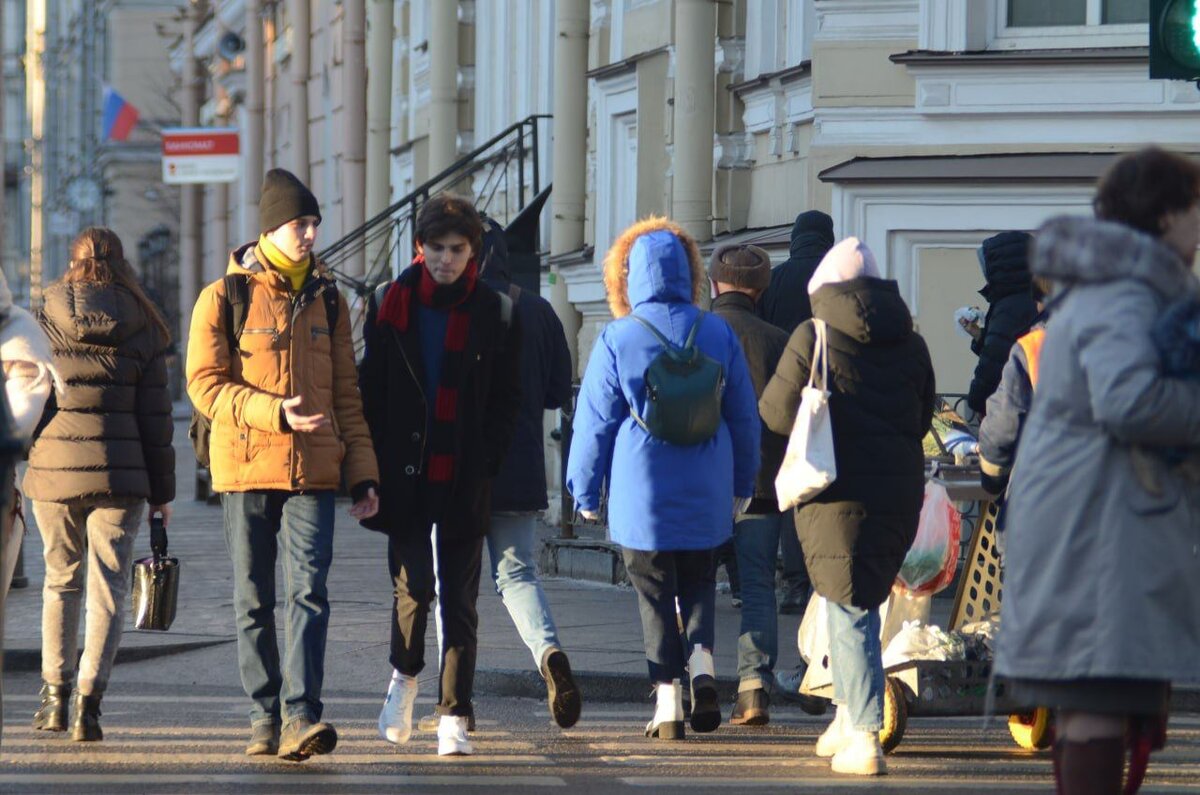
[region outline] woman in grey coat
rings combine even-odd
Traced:
[[[1039,386],[1017,456],[1009,504],[1005,590],[995,669],[1011,681],[1011,695],[1028,706],[1050,706],[1058,711],[1055,771],[1059,793],[1119,793],[1127,740],[1142,761],[1163,740],[1170,683],[1200,679],[1200,489],[1154,449],[1172,445],[1200,447],[1200,383],[1164,377],[1149,329],[1169,303],[1200,293],[1190,268],[1200,236],[1200,168],[1190,160],[1155,148],[1121,157],[1101,181],[1095,201],[1097,219],[1060,217],[1047,222],[1037,234],[1033,271],[1056,282],[1041,358]]]

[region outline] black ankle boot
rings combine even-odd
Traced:
[[[74,715],[71,728],[72,740],[88,742],[103,740],[103,735],[99,721],[101,695],[86,695],[82,693],[76,693],[74,699]]]
[[[44,682],[40,691],[41,705],[35,713],[32,725],[35,730],[58,732],[62,732],[67,729],[69,705],[72,688],[71,684],[53,685]]]

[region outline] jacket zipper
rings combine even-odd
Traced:
[[[265,328],[243,329],[242,335],[253,334],[270,334],[272,337],[272,342],[278,342],[280,335],[279,330],[273,327],[271,328]]]

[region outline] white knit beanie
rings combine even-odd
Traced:
[[[823,286],[863,277],[882,278],[874,257],[870,249],[856,237],[849,237],[832,247],[821,261],[808,285],[808,294],[813,294]]]

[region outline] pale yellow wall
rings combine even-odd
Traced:
[[[667,174],[670,167],[670,160],[667,149],[666,129],[668,124],[667,86],[668,56],[664,53],[637,62],[638,76],[637,138],[638,154],[637,195],[637,218],[667,212]]]
[[[658,0],[658,2],[625,10],[623,24],[622,59],[671,44],[673,31],[673,3],[668,0]]]
[[[903,66],[892,63],[888,56],[917,48],[916,40],[862,41],[864,42],[815,42],[813,54],[813,103],[815,107],[894,106],[913,106],[915,102],[915,80]]]
[[[954,311],[963,306],[977,306],[986,312],[986,304],[977,291],[983,286],[981,272],[974,248],[928,248],[920,250],[917,266],[917,295],[919,311],[915,318],[916,325],[927,343],[935,368],[938,393],[966,393],[978,358],[970,351],[970,341],[955,330]]]
[[[811,130],[810,124],[801,127],[801,157],[788,152],[779,157],[769,153],[769,135],[765,133],[755,135],[754,167],[751,172],[748,185],[749,205],[746,227],[759,228],[791,223],[798,213],[810,208],[808,181],[809,160],[806,156]]]

